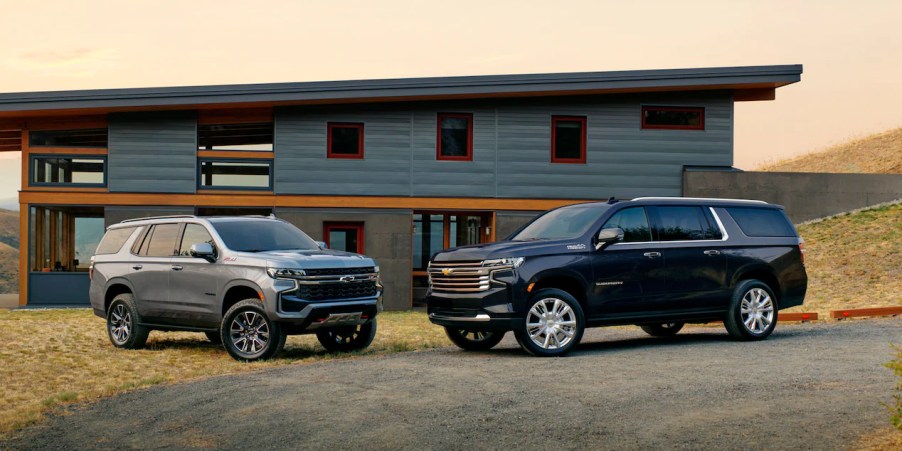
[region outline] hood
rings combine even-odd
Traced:
[[[525,257],[586,251],[587,246],[578,239],[567,239],[565,240],[506,241],[459,247],[446,250],[438,253],[434,258],[436,262],[459,261],[477,261],[489,259],[511,257]]]
[[[376,266],[376,262],[371,258],[357,254],[347,252],[325,249],[327,250],[307,250],[275,251],[246,254],[255,258],[264,259],[269,267],[311,269],[350,268]]]

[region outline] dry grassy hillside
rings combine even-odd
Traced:
[[[799,233],[805,239],[806,255],[806,265],[809,278],[809,289],[804,306],[792,310],[817,311],[824,314],[833,309],[902,305],[902,229],[902,202],[891,205],[835,217],[818,222],[799,226]]]
[[[779,172],[814,172],[837,173],[902,173],[902,127],[887,131],[834,146],[822,151],[806,154],[790,159],[765,165],[758,169],[762,171]]]
[[[18,250],[0,242],[0,294],[13,293],[18,293],[18,258],[19,254]]]
[[[14,248],[19,249],[19,214],[18,212],[0,209],[0,243],[4,243]]]

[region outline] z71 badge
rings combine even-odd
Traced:
[[[571,245],[567,245],[567,249],[570,250],[584,250],[586,249],[586,245],[584,244],[569,244]]]

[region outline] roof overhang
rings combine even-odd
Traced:
[[[0,94],[0,118],[19,118],[133,111],[287,106],[459,99],[584,95],[674,91],[734,90],[736,100],[770,100],[776,88],[800,81],[802,65],[761,66],[598,72],[418,78],[234,85],[35,92]]]

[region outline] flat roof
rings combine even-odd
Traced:
[[[593,72],[442,77],[230,85],[30,92],[0,94],[0,117],[23,117],[49,114],[84,114],[144,110],[241,107],[247,104],[258,106],[384,102],[472,98],[551,96],[641,92],[727,89],[736,90],[769,90],[800,81],[803,65],[759,66]]]

